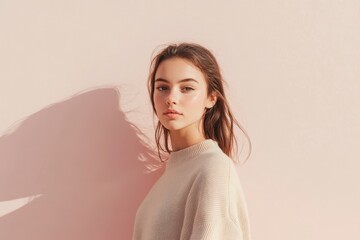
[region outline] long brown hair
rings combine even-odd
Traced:
[[[248,134],[240,124],[234,117],[229,107],[225,94],[223,84],[225,82],[220,72],[219,66],[214,56],[207,48],[195,43],[185,43],[173,44],[168,45],[163,49],[151,60],[150,71],[148,79],[148,89],[154,113],[157,115],[154,102],[154,88],[155,76],[160,63],[167,59],[178,57],[189,61],[201,70],[205,77],[208,87],[207,92],[208,96],[215,91],[217,98],[215,105],[211,108],[206,110],[203,116],[204,119],[203,126],[206,139],[212,139],[216,141],[223,152],[237,162],[237,149],[238,151],[237,141],[234,134],[234,125],[236,125],[245,135],[249,143],[249,152],[246,161],[249,157],[251,152],[251,142]],[[160,151],[171,153],[169,146],[169,131],[158,121],[155,133],[155,138],[159,157],[163,163]],[[163,137],[165,149],[160,142],[162,137]],[[234,150],[236,146],[236,154]]]

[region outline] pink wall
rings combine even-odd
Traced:
[[[119,107],[120,94],[116,89],[108,88],[99,88],[80,93],[66,100],[49,106],[29,116],[11,133],[0,138],[0,157],[1,161],[0,180],[0,200],[15,199],[42,194],[23,207],[4,215],[0,219],[0,239],[126,239],[130,239],[136,210],[141,201],[153,182],[157,179],[161,171],[144,174],[147,170],[146,166],[156,167],[154,163],[155,157],[148,144],[137,129],[133,127]],[[147,163],[139,160],[147,158]]]
[[[127,1],[5,1],[0,4],[0,239],[88,239],[130,239],[136,207],[163,170],[145,174],[144,158],[153,163],[156,157],[152,153],[153,123],[146,87],[146,79],[152,51],[161,44],[183,41],[198,42],[210,48],[218,59],[229,86],[228,95],[233,111],[250,135],[253,145],[253,152],[250,159],[238,169],[248,204],[253,239],[295,240],[336,239],[358,239],[360,218],[359,152],[360,134],[360,70],[360,35],[359,20],[360,2],[355,0],[269,1]]]

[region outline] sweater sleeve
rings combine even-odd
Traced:
[[[245,208],[242,201],[242,193],[240,184],[237,178],[236,172],[230,161],[211,161],[195,178],[188,195],[185,208],[183,225],[180,239],[203,240],[217,240],[221,239],[228,240],[249,240],[245,235],[247,225],[247,220],[243,211]]]

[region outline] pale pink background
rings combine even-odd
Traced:
[[[35,239],[39,240],[58,239],[130,239],[135,209],[162,170],[144,175],[144,158],[153,163],[155,157],[151,151],[153,132],[151,109],[145,85],[152,51],[161,44],[184,41],[193,41],[209,47],[217,57],[229,86],[228,95],[233,111],[250,135],[253,145],[253,152],[248,162],[239,167],[239,173],[248,204],[253,240],[269,239],[276,240],[359,239],[360,207],[359,161],[360,131],[360,2],[356,0],[238,1],[49,1],[45,0],[27,1],[5,0],[0,3],[0,239]]]

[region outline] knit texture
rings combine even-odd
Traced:
[[[199,143],[171,153],[164,172],[149,192],[139,207],[136,214],[133,239],[138,240],[211,240],[250,240],[250,234],[247,207],[240,181],[235,168],[234,162],[221,150],[216,141],[209,138]]]

